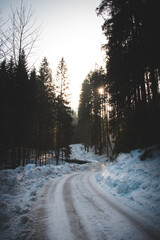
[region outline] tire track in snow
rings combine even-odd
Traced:
[[[106,227],[106,220],[110,220],[110,215],[105,213],[104,214],[103,208],[100,207],[93,201],[92,196],[87,194],[88,190],[86,189],[85,184],[82,184],[82,182],[86,173],[84,174],[80,174],[73,179],[74,181],[72,184],[76,196],[75,199],[75,203],[78,198],[77,204],[76,202],[77,211],[79,211],[79,214],[83,220],[85,227],[88,231],[88,233],[89,239],[94,240],[106,240],[108,239],[108,235],[109,233],[107,228]],[[90,174],[90,172],[87,173]],[[104,230],[103,228],[104,225]]]
[[[89,193],[87,188],[86,188],[84,183],[83,187],[83,191],[81,188],[78,183],[77,185],[76,183],[76,187],[79,192],[80,192],[81,196],[89,202],[92,206],[93,207],[98,211],[106,215],[107,218],[110,218],[110,215],[105,212],[104,213],[104,209],[96,203],[93,199],[93,195],[89,194],[91,195],[87,194]],[[84,190],[85,188],[85,192]],[[82,177],[81,178],[82,180]]]
[[[47,235],[49,240],[65,240],[74,239],[74,238],[71,232],[67,214],[66,215],[65,205],[63,199],[63,189],[64,183],[68,177],[64,176],[66,177],[61,177],[53,180],[50,184],[47,196],[46,195],[46,200],[45,204],[47,220],[47,226],[48,230],[47,231]]]
[[[145,223],[140,221],[137,216],[133,215],[131,212],[127,212],[127,210],[117,202],[113,201],[109,198],[107,198],[105,194],[103,192],[99,187],[98,185],[97,189],[93,184],[93,182],[91,183],[90,179],[93,175],[94,174],[88,172],[87,174],[79,174],[75,180],[74,178],[74,183],[75,187],[73,188],[77,189],[76,196],[80,198],[84,198],[88,203],[89,208],[93,211],[89,214],[93,216],[93,212],[96,211],[97,217],[97,219],[100,219],[100,225],[101,225],[99,230],[95,228],[93,231],[97,230],[98,234],[98,238],[96,239],[107,239],[108,236],[110,240],[110,231],[109,227],[111,227],[107,223],[108,221],[115,225],[117,224],[122,226],[123,233],[124,229],[124,225],[125,226],[125,230],[128,235],[128,238],[125,236],[124,240],[129,238],[134,239],[144,239],[142,240],[151,239],[155,239],[155,240],[159,239],[159,235],[155,233],[155,229],[154,229],[148,225],[145,225]],[[81,182],[81,184],[80,185],[77,183]],[[109,209],[111,209],[111,213],[110,211],[108,212]],[[111,234],[115,235],[114,234],[113,231]],[[78,193],[79,191],[79,195],[77,195]],[[108,232],[106,231],[108,228]],[[83,180],[83,185],[82,183]],[[97,224],[99,223],[98,221]]]
[[[133,239],[145,240],[160,239],[152,232],[152,228],[141,221],[136,215],[129,211],[116,201],[112,201],[112,199],[109,195],[107,196],[93,178],[95,173],[89,171],[84,173],[76,173],[52,180],[49,185],[45,204],[46,208],[46,216],[48,217],[47,224],[49,231],[48,236],[50,240],[88,240],[86,239],[95,240],[117,240],[117,235],[121,239],[126,239],[124,240]]]
[[[102,192],[102,191],[99,187],[95,187],[91,182],[91,178],[94,176],[90,174],[87,179],[89,187],[92,189],[92,194],[94,190],[94,192],[97,196],[99,198],[109,205],[112,209],[116,210],[117,212],[118,213],[123,216],[132,223],[134,227],[135,227],[146,235],[146,238],[144,238],[144,240],[147,239],[152,240],[159,240],[159,233],[157,233],[155,229],[151,226],[150,226],[146,223],[145,222],[141,222],[139,218],[131,212],[128,212],[121,207],[121,206],[117,204],[106,196],[104,192]]]
[[[85,230],[82,223],[81,224],[81,219],[74,205],[72,189],[71,188],[71,183],[76,176],[77,174],[69,177],[65,182],[63,188],[63,196],[65,204],[66,210],[70,224],[71,230],[75,237],[75,239],[82,239],[86,240],[89,239]]]
[[[88,183],[88,177],[94,173],[88,172],[84,174],[79,174],[74,180],[74,190],[76,190],[75,194],[76,196],[75,200],[76,202],[77,210],[79,209],[81,217],[85,219],[85,223],[88,224],[88,228],[90,235],[90,239],[95,240],[100,239],[98,240],[103,240],[112,239],[117,240],[117,236],[119,235],[119,239],[133,239],[146,240],[147,238],[143,238],[142,234],[141,233],[137,233],[137,228],[135,231],[133,224],[128,224],[128,222],[115,210],[114,213],[111,209],[110,211],[110,206],[106,205],[106,203],[99,198],[91,188],[89,184]],[[76,199],[82,200],[80,202],[83,203],[83,209],[80,207],[79,201],[76,201]],[[136,233],[136,236],[133,237],[131,236]],[[119,230],[122,229],[122,232]],[[78,183],[81,182],[81,184]]]

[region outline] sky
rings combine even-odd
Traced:
[[[24,1],[29,7],[31,3],[34,14],[37,19],[37,24],[41,24],[41,31],[38,52],[38,59],[35,64],[36,68],[38,69],[44,56],[46,56],[48,60],[53,73],[53,78],[54,78],[58,64],[63,56],[67,65],[69,78],[71,85],[71,107],[76,110],[78,107],[79,96],[82,82],[84,81],[89,71],[94,69],[96,64],[100,66],[104,66],[104,53],[101,49],[102,46],[106,41],[101,28],[103,23],[103,19],[97,16],[95,9],[99,6],[101,0],[28,0]],[[8,17],[11,10],[11,4],[14,8],[20,6],[21,0],[0,0],[0,6],[2,15]]]

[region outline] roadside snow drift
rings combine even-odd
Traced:
[[[69,174],[74,171],[82,171],[87,168],[91,165],[94,167],[94,163],[89,165],[90,164],[85,164],[81,165],[64,163],[65,164],[59,166],[51,165],[46,166],[38,167],[34,164],[29,164],[24,167],[20,166],[14,170],[10,169],[0,171],[0,239],[7,240],[32,239],[29,237],[31,233],[27,231],[28,225],[33,223],[30,217],[30,213],[33,207],[36,203],[38,194],[41,190],[44,184],[46,184],[49,180],[53,178],[60,177],[63,175]]]
[[[127,205],[132,207],[137,210],[141,213],[153,223],[160,228],[160,149],[154,147],[150,147],[146,152],[150,153],[148,158],[142,161],[141,158],[143,159],[143,156],[145,156],[144,150],[135,150],[128,154],[120,154],[117,158],[115,162],[108,162],[105,169],[97,174],[96,175],[96,179],[99,183],[104,189],[106,191],[110,193]]]

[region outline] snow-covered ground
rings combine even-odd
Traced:
[[[0,239],[7,240],[14,239],[12,240],[22,239],[28,234],[27,230],[28,226],[33,221],[30,218],[30,213],[32,209],[36,203],[38,194],[41,192],[43,186],[51,179],[72,173],[74,171],[82,171],[87,168],[92,167],[88,164],[81,165],[75,164],[70,164],[66,163],[59,166],[52,165],[48,166],[36,167],[35,164],[29,164],[24,167],[20,166],[14,170],[9,169],[0,171]]]
[[[9,169],[0,171],[0,239],[6,240],[35,239],[36,233],[29,230],[29,225],[33,225],[32,211],[37,204],[40,197],[45,197],[42,192],[47,184],[53,179],[60,179],[62,176],[69,175],[74,172],[89,171],[87,170],[98,169],[99,163],[101,161],[101,165],[106,166],[101,172],[95,173],[93,172],[96,182],[101,186],[104,192],[109,192],[112,196],[117,198],[123,204],[130,206],[133,210],[136,209],[141,214],[150,220],[157,228],[160,227],[160,150],[153,148],[152,157],[141,162],[140,157],[143,153],[143,151],[137,150],[133,151],[129,154],[120,154],[115,162],[106,162],[107,158],[105,155],[101,156],[98,156],[94,154],[93,150],[87,153],[81,144],[77,144],[75,145],[71,145],[72,151],[71,159],[86,160],[92,162],[82,165],[65,163],[59,166],[50,165],[47,166],[37,167],[33,164],[29,164],[24,167],[19,167],[14,170]],[[116,240],[119,238],[113,238]]]
[[[71,146],[71,152],[72,152],[70,156],[71,159],[84,160],[84,161],[93,162],[103,162],[107,160],[108,158],[107,159],[106,155],[101,155],[101,156],[94,154],[94,148],[91,149],[90,147],[89,152],[85,151],[85,147],[81,144],[74,144],[72,145]]]
[[[118,201],[116,199],[101,188],[95,179],[95,173],[91,171],[85,171],[83,172],[73,173],[69,175],[56,179],[50,181],[47,185],[47,190],[45,194],[45,200],[42,204],[40,209],[45,209],[44,213],[41,217],[43,220],[43,225],[47,225],[45,231],[47,240],[123,240],[159,240],[160,233],[149,223],[134,212],[129,209]]]
[[[105,192],[106,191],[110,193],[122,202],[129,206],[133,209],[136,209],[141,214],[148,219],[153,223],[160,229],[160,148],[153,146],[147,150],[149,156],[144,160],[140,160],[141,156],[144,154],[145,150],[135,150],[127,154],[119,154],[115,162],[107,162],[106,168],[102,171],[96,174],[96,179],[103,188]]]

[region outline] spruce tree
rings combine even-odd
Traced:
[[[158,26],[159,15],[157,11],[158,5],[158,1],[154,2],[150,0],[145,1],[107,0],[103,0],[97,10],[99,14],[108,14],[102,27],[108,42],[105,46],[107,57],[107,74],[106,83],[109,92],[111,108],[111,120],[110,125],[115,138],[115,148],[116,152],[123,151],[129,151],[134,148],[146,146],[155,143],[159,143],[159,134],[160,130],[156,119],[159,119],[159,99],[158,89],[159,83],[159,67],[157,55],[160,51],[158,41],[159,37]],[[156,133],[154,138],[152,132]],[[153,18],[148,18],[148,16],[153,16]]]
[[[89,147],[94,147],[95,151],[95,153],[97,153],[101,155],[104,150],[106,146],[106,130],[107,132],[106,125],[106,106],[105,83],[105,76],[104,71],[101,67],[100,69],[95,69],[95,71],[89,73],[82,85],[82,90],[81,90],[79,106],[78,113],[78,121],[81,134],[81,138],[86,150],[89,151]],[[100,91],[102,89],[103,93]]]
[[[38,138],[40,138],[41,139],[39,143],[39,148],[44,151],[44,153],[54,148],[54,136],[53,138],[54,121],[55,117],[54,116],[55,111],[54,108],[55,97],[54,88],[52,77],[52,73],[47,60],[45,56],[41,64],[39,71],[38,80],[38,97],[39,101],[38,105],[39,109],[38,111],[38,115],[39,123],[38,121],[39,129],[40,129]]]
[[[69,96],[70,98],[69,89],[69,80],[67,74],[67,67],[63,57],[59,63],[57,68],[56,83],[56,119],[55,136],[56,134],[55,141],[55,145],[56,161],[57,165],[61,154],[61,157],[63,161],[64,155],[68,158],[70,154],[70,149],[69,145],[71,142],[72,124],[71,126],[72,120],[72,113],[71,109],[69,105]]]

